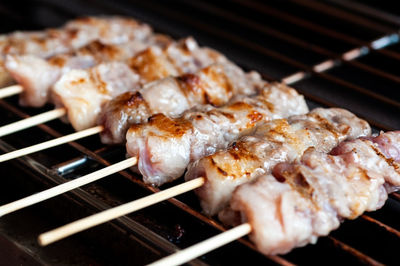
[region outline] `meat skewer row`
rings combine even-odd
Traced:
[[[108,101],[125,92],[133,92],[140,91],[142,95],[153,93],[159,93],[158,90],[167,86],[168,80],[164,80],[157,84],[157,80],[172,76],[177,76],[189,72],[196,72],[216,62],[226,65],[226,69],[234,69],[240,74],[241,78],[246,79],[246,74],[222,55],[210,49],[196,46],[194,40],[190,38],[176,45],[171,45],[165,50],[157,49],[153,47],[145,50],[129,60],[128,64],[120,62],[104,63],[90,69],[84,70],[73,70],[62,76],[60,80],[55,84],[52,91],[53,95],[53,100],[57,107],[62,106],[68,110],[67,114],[69,122],[78,131],[94,126],[102,108]],[[167,91],[165,87],[162,92],[170,94],[166,95],[161,95],[167,100],[172,100],[175,96],[173,89]],[[229,71],[223,71],[216,75],[215,79],[219,78]],[[205,75],[204,79],[214,80],[214,77]],[[206,70],[199,72],[198,76],[207,71]],[[146,84],[153,81],[154,83]],[[242,93],[238,91],[234,93]]]
[[[265,254],[284,254],[297,247],[316,242],[318,237],[327,235],[333,230],[337,229],[343,219],[357,219],[363,212],[377,210],[383,206],[389,193],[400,190],[400,131],[380,133],[380,137],[364,138],[343,142],[329,154],[320,152],[313,148],[309,148],[298,162],[292,163],[281,163],[275,166],[271,174],[263,175],[257,178],[255,182],[251,182],[240,186],[234,193],[230,204],[232,209],[238,211],[239,220],[242,224],[215,237],[211,240],[205,241],[150,265],[177,265],[182,264],[248,234],[257,247],[259,251]]]
[[[163,113],[169,115],[177,115],[182,112],[187,108],[195,105],[208,103],[221,104],[233,97],[234,94],[253,94],[266,83],[261,79],[257,73],[253,72],[246,74],[239,69],[226,64],[225,65],[217,64],[205,68],[193,74],[185,74],[176,78],[168,77],[149,84],[135,92],[129,92],[121,95],[102,108],[103,112],[100,118],[99,126],[94,127],[39,144],[5,154],[0,155],[0,162],[12,159],[81,138],[99,133],[104,130],[103,143],[124,143],[126,132],[131,124],[144,122],[154,113]],[[174,104],[165,104],[171,97],[175,99]],[[153,97],[156,93],[160,97]]]
[[[20,55],[27,54],[36,55],[42,58],[47,58],[56,54],[61,53],[69,52],[84,46],[93,41],[98,40],[105,44],[119,44],[127,42],[131,40],[143,40],[147,38],[152,34],[152,30],[149,25],[140,23],[134,19],[113,16],[109,17],[85,17],[72,20],[59,29],[48,29],[44,31],[28,32],[15,32],[8,34],[0,35],[0,86],[4,86],[12,80],[4,68],[4,60],[7,54]]]
[[[24,106],[41,107],[48,102],[50,89],[62,75],[73,69],[83,69],[92,67],[103,62],[116,61],[123,61],[132,57],[139,52],[151,46],[164,47],[173,42],[167,36],[156,34],[150,36],[146,39],[134,40],[120,44],[104,44],[97,40],[90,43],[72,52],[57,54],[48,58],[44,58],[34,55],[8,55],[5,61],[5,66],[8,72],[14,80],[18,82],[23,91],[20,97],[20,104]]]
[[[326,109],[317,108],[304,115],[293,116],[286,119],[275,120],[264,124],[257,128],[253,134],[245,136],[235,142],[226,150],[222,150],[216,153],[200,159],[189,166],[185,177],[187,181],[201,176],[207,180],[204,186],[196,190],[204,213],[210,216],[214,215],[224,208],[229,201],[231,194],[237,186],[250,181],[262,174],[269,173],[278,162],[291,162],[300,157],[307,148],[313,147],[322,152],[327,152],[344,140],[357,138],[363,136],[369,136],[371,132],[369,124],[348,111],[343,109],[335,108]]]
[[[246,97],[239,97],[224,107],[216,108],[210,105],[202,106],[186,111],[180,118],[170,118],[163,114],[157,114],[149,118],[147,123],[134,125],[128,130],[126,137],[126,146],[128,154],[133,157],[138,157],[138,169],[142,175],[145,183],[158,186],[176,179],[182,175],[190,162],[214,153],[219,150],[226,148],[229,143],[244,135],[251,133],[257,126],[264,122],[297,114],[307,113],[308,109],[303,97],[293,89],[278,83],[274,83],[266,85],[258,96],[250,98]]]
[[[190,112],[198,116],[211,117],[221,115],[226,115],[230,113],[234,116],[233,112],[238,111],[241,115],[236,115],[236,118],[241,118],[241,120],[236,121],[225,121],[225,131],[228,123],[232,124],[231,130],[240,132],[251,131],[254,126],[262,120],[266,120],[272,117],[280,117],[289,113],[305,112],[307,108],[304,102],[303,97],[299,95],[293,90],[283,85],[271,84],[263,89],[261,94],[257,96],[247,97],[241,97],[228,105],[227,107],[215,108],[208,105],[206,109],[207,113],[202,113],[197,110]],[[0,216],[44,200],[69,190],[77,187],[75,185],[86,184],[98,179],[82,178],[74,179],[74,186],[65,184],[48,190],[8,204],[0,207]],[[285,104],[278,108],[268,101],[276,101],[286,99]],[[244,126],[238,127],[239,122],[245,122]],[[153,120],[161,114],[158,114],[149,120]],[[199,185],[199,181],[194,181],[189,183],[193,183]],[[304,107],[298,109],[299,104]],[[173,128],[168,128],[177,133]],[[265,110],[259,113],[263,107]],[[196,144],[200,148],[201,143]],[[235,126],[239,128],[236,129],[232,128]],[[137,127],[143,127],[143,124]],[[208,143],[214,145],[217,143]],[[179,130],[179,126],[175,129]],[[137,158],[135,155],[131,157]],[[230,117],[231,120],[235,117]],[[218,146],[213,147],[218,149]],[[64,185],[68,190],[65,190]],[[236,134],[232,132],[231,134]]]
[[[98,41],[96,41],[71,53],[57,55],[46,60],[36,56],[28,55],[20,56],[16,55],[7,57],[6,64],[7,69],[16,81],[20,82],[24,89],[20,103],[24,105],[39,107],[43,106],[48,100],[51,86],[54,85],[61,75],[73,69],[81,69],[92,67],[97,64],[110,61],[123,61],[130,65],[134,70],[139,70],[141,75],[147,74],[147,80],[154,80],[168,75],[177,75],[182,73],[193,72],[212,63],[227,61],[222,55],[206,47],[199,47],[194,39],[190,37],[174,42],[165,35],[155,34],[144,40],[132,41],[117,45],[105,45]],[[134,56],[139,52],[144,50],[139,56]],[[142,70],[147,67],[146,73]],[[167,65],[172,63],[172,67]],[[157,72],[155,68],[160,68]]]
[[[198,46],[192,38],[187,38],[175,44],[168,45],[166,57],[156,53],[159,49],[149,48],[130,60],[130,64],[142,76],[148,79],[166,75],[170,72],[189,71],[216,61],[222,63],[203,69],[196,73],[182,76],[175,78],[170,77],[150,84],[141,89],[136,93],[130,93],[118,98],[107,106],[102,116],[102,125],[19,150],[0,156],[0,161],[8,160],[35,152],[81,138],[99,133],[105,128],[108,133],[114,129],[112,143],[122,143],[125,139],[125,133],[130,124],[143,121],[151,114],[161,112],[170,115],[177,115],[184,110],[197,104],[211,103],[215,105],[222,105],[236,94],[253,94],[265,84],[258,73],[254,72],[245,73],[239,68],[218,53],[208,48]],[[73,121],[77,121],[75,129],[89,127],[88,122],[93,124],[99,111],[103,106],[103,102],[109,100],[110,96],[106,94],[102,88],[107,83],[103,81],[97,82],[100,75],[97,71],[82,70],[74,73],[89,74],[84,78],[75,77],[58,88],[61,93],[67,93],[67,97],[61,96],[61,105],[65,104],[71,109],[77,105],[79,109],[70,112]],[[132,71],[125,66],[117,63],[111,64],[101,64],[105,73],[109,74],[114,72],[106,70],[107,66],[113,66],[115,73],[122,72],[122,74],[116,74],[117,78],[122,75],[123,79],[114,79],[121,88],[121,81],[133,76]],[[0,136],[15,131],[16,123],[0,128]],[[63,107],[54,111],[62,111],[49,118],[51,119],[62,116],[67,112]],[[76,85],[85,86],[86,94],[80,94],[76,97],[72,97],[80,92]],[[176,93],[174,104],[180,107],[177,108],[164,103],[173,98]],[[102,139],[105,143],[110,143],[107,139],[109,134],[105,133]],[[39,122],[35,119],[30,125],[34,125]],[[113,83],[106,87],[113,89]],[[130,80],[138,80],[137,75]],[[21,128],[26,125],[24,119]],[[151,97],[157,92],[158,97]],[[124,71],[129,74],[124,75]],[[33,117],[26,120],[37,118]]]
[[[46,120],[35,120],[35,116],[29,119],[34,121],[30,126],[45,122],[67,114],[72,124],[76,130],[81,130],[95,125],[97,116],[100,111],[103,104],[119,94],[128,91],[137,90],[143,84],[150,81],[171,75],[178,75],[180,71],[195,70],[215,62],[220,62],[234,65],[223,56],[214,50],[204,47],[198,47],[195,41],[191,37],[167,46],[167,48],[162,50],[155,47],[148,48],[129,60],[129,64],[118,62],[103,63],[91,68],[78,70],[74,69],[64,74],[51,90],[53,102],[60,108],[47,113],[51,116]],[[15,124],[11,124],[0,128],[0,136],[14,132]],[[23,120],[15,123],[25,125]]]
[[[266,82],[262,80],[259,74],[253,71],[245,74],[241,69],[232,64],[225,64],[214,64],[202,69],[196,73],[192,74],[187,74],[177,77],[169,77],[147,84],[141,89],[135,92],[128,92],[120,95],[105,104],[99,117],[98,124],[103,125],[105,129],[101,135],[102,142],[108,144],[120,144],[125,142],[126,133],[130,125],[142,123],[146,123],[151,115],[161,113],[169,117],[178,117],[185,111],[196,106],[209,104],[216,107],[221,106],[227,103],[234,97],[240,95],[247,96],[254,95],[266,86]]]
[[[79,220],[48,232],[39,237],[39,239],[43,245],[46,245],[101,223],[106,222],[161,201],[161,199],[167,199],[162,194],[159,199],[157,196],[160,192],[150,196],[128,203],[114,209],[111,209]],[[348,130],[343,132],[349,140],[352,135],[356,137],[357,133],[363,137],[364,133],[368,134],[369,130],[368,124],[348,113],[343,113],[350,116],[342,119],[342,122],[332,122],[332,127],[343,128],[354,125],[356,127],[352,133]],[[179,195],[181,187],[186,184],[192,189],[201,188],[207,182],[206,178],[198,177],[179,185],[168,189],[168,198]],[[314,123],[314,131],[318,131],[317,128],[327,124],[326,122],[316,121],[313,117],[319,112],[326,115],[331,112],[333,113],[340,114],[341,109],[329,109],[325,110],[320,108],[315,110],[315,114],[310,117],[308,123],[309,126]],[[277,147],[276,155],[281,151],[283,157],[286,151]],[[235,179],[226,179],[225,183],[231,182],[235,183]],[[188,187],[185,187],[185,192],[188,191]],[[319,149],[324,151],[324,146]],[[340,139],[345,139],[346,137],[340,137]],[[322,142],[317,145],[324,145]],[[314,132],[314,136],[319,133]],[[298,118],[303,116],[294,116]],[[243,228],[238,231],[242,232]],[[300,157],[301,153],[297,156]]]

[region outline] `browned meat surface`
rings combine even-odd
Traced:
[[[345,110],[336,108],[326,109],[318,108],[305,115],[300,115],[273,121],[261,125],[253,134],[243,137],[231,145],[228,149],[200,159],[189,166],[186,178],[188,180],[202,176],[206,179],[206,184],[195,191],[199,198],[204,212],[208,215],[214,215],[228,203],[232,193],[237,186],[250,181],[262,174],[269,173],[278,162],[293,161],[300,157],[307,148],[315,146],[318,151],[327,152],[344,140],[370,135],[370,128],[368,123]],[[226,210],[224,216],[230,217]]]
[[[12,54],[33,54],[44,58],[49,57],[58,53],[68,52],[83,46],[95,40],[98,40],[106,44],[115,44],[127,42],[130,40],[142,40],[148,38],[152,33],[152,29],[146,24],[142,24],[130,18],[116,17],[86,17],[73,20],[67,23],[62,27],[58,29],[48,29],[43,31],[33,32],[14,32],[6,35],[2,35],[0,39],[0,51],[1,55]]]
[[[220,106],[226,103],[235,95],[249,95],[254,94],[266,84],[256,72],[245,73],[235,65],[226,63],[224,64],[214,64],[203,69],[193,74],[186,74],[176,77],[170,77],[158,80],[145,85],[138,92],[128,92],[119,96],[106,104],[100,116],[99,123],[103,125],[105,128],[101,135],[103,143],[124,143],[126,132],[130,125],[145,122],[153,114],[162,113],[170,117],[176,117],[182,114],[184,111],[197,105],[207,104],[211,104],[215,106]]]
[[[148,38],[152,33],[152,29],[146,24],[142,24],[132,19],[120,17],[85,17],[70,21],[62,27],[58,29],[49,29],[44,31],[32,32],[15,32],[0,36],[0,73],[2,73],[0,77],[0,85],[4,86],[5,83],[10,81],[10,76],[6,74],[4,63],[5,56],[9,54],[16,55],[35,55],[42,58],[46,58],[59,53],[63,53],[72,51],[93,41],[98,40],[105,44],[118,44],[134,40],[143,40]]]
[[[59,54],[46,59],[33,55],[8,55],[6,61],[5,65],[12,78],[24,87],[24,92],[21,94],[20,103],[25,106],[42,107],[48,100],[51,86],[64,74],[73,69],[83,69],[88,68],[103,62],[118,61],[123,61],[133,57],[134,55],[150,46],[157,46],[164,47],[173,41],[162,35],[155,34],[144,40],[134,40],[121,44],[104,44],[99,41],[94,41],[83,47],[71,52]]]
[[[121,69],[116,68],[117,63],[102,63],[101,68],[103,72],[107,71],[107,76],[122,76],[126,77],[130,76],[128,83],[124,83],[127,87],[114,90],[113,86],[117,83],[107,84],[107,80],[101,78],[102,83],[96,83],[95,79],[90,78],[93,74],[98,72],[99,65],[91,69],[69,71],[54,85],[54,99],[57,99],[57,105],[66,107],[68,111],[68,118],[73,126],[78,130],[84,129],[95,125],[100,111],[105,104],[119,94],[113,93],[104,98],[101,87],[96,89],[95,86],[107,86],[109,91],[113,91],[122,93],[128,91],[135,92],[143,85],[156,79],[172,76],[180,74],[180,69],[182,65],[186,65],[190,60],[199,67],[206,67],[202,66],[215,58],[215,52],[211,53],[209,60],[205,60],[207,52],[203,53],[203,61],[198,60],[196,54],[208,49],[195,46],[195,41],[191,38],[187,38],[175,43],[171,43],[162,48],[154,46],[146,49],[128,60],[128,64],[118,63]],[[143,97],[147,99],[154,98],[158,95],[169,101],[163,105],[169,105],[174,103],[173,99],[174,95],[168,94],[163,95],[156,90],[156,86],[146,87],[154,89],[142,89]],[[183,59],[180,61],[171,61],[168,52],[171,47],[174,47],[175,57],[180,50]],[[79,86],[77,90],[71,84],[79,84],[81,78],[85,79],[85,86]],[[224,64],[232,64],[220,54],[215,60],[227,62]],[[83,93],[80,93],[80,89],[88,87],[94,88]],[[76,109],[76,103],[80,102],[91,103],[85,104]],[[188,42],[191,43],[190,49],[186,47]],[[92,99],[103,99],[100,101],[96,101]],[[98,92],[100,95],[93,95]],[[79,122],[75,120],[79,118]]]
[[[387,198],[387,193],[398,189],[400,184],[400,131],[383,133],[378,137],[370,139],[364,138],[343,143],[330,154],[319,152],[312,148],[308,149],[297,163],[281,163],[274,167],[273,174],[262,175],[254,182],[245,184],[239,187],[232,196],[231,205],[232,209],[239,212],[240,222],[249,222],[252,227],[251,239],[260,251],[266,254],[283,254],[289,252],[293,248],[316,242],[319,236],[324,236],[339,226],[342,219],[355,219],[366,211],[372,211],[380,208]]]
[[[138,156],[138,168],[143,176],[145,182],[154,185],[159,185],[177,178],[183,174],[189,162],[214,153],[218,150],[224,148],[231,142],[241,136],[252,132],[256,126],[265,121],[289,116],[295,114],[302,114],[309,111],[302,96],[298,95],[296,91],[281,84],[270,84],[265,87],[257,97],[240,97],[224,107],[217,108],[210,105],[201,106],[187,111],[179,118],[169,118],[161,113],[151,117],[148,123],[134,125],[127,131],[127,150],[130,156]]]
[[[101,110],[101,106],[105,103],[118,95],[134,88],[139,84],[140,76],[132,71],[126,64],[114,62],[101,64],[93,68],[86,70],[73,70],[62,76],[60,80],[55,84],[53,92],[53,100],[56,106],[62,106],[67,108],[68,119],[72,126],[77,130],[82,130],[95,125],[98,116]]]

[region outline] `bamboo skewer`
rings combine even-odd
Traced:
[[[168,199],[180,194],[190,191],[203,185],[205,180],[201,177],[199,177],[190,181],[156,193],[140,199],[107,210],[84,218],[63,226],[42,234],[38,238],[39,245],[45,246],[74,234],[95,226],[133,212],[154,204]]]
[[[97,134],[104,130],[104,126],[97,126],[91,128],[74,133],[61,137],[51,140],[38,144],[28,147],[17,150],[1,155],[0,156],[0,162],[3,162],[9,160],[26,155],[46,149],[53,147],[73,141],[86,137]]]
[[[65,108],[59,108],[41,114],[24,119],[4,126],[0,127],[0,137],[13,133],[44,123],[61,117],[65,115],[67,111],[66,110]]]
[[[3,88],[0,89],[0,99],[15,95],[20,93],[23,92],[23,87],[20,85],[14,85],[10,86]]]
[[[62,184],[54,187],[21,199],[2,206],[0,206],[0,217],[15,211],[34,204],[43,201],[61,194],[79,187],[95,181],[120,171],[133,166],[137,163],[137,157],[133,157],[125,160],[84,176]]]
[[[202,255],[225,245],[231,242],[247,235],[251,232],[252,229],[250,223],[245,223],[206,240],[183,250],[177,252],[171,255],[152,263],[148,266],[171,266],[180,265],[185,263]]]

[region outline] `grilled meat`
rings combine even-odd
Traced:
[[[126,64],[117,62],[101,64],[88,70],[72,70],[65,75],[54,85],[53,102],[59,107],[66,107],[68,111],[68,120],[76,130],[82,130],[87,128],[96,124],[97,117],[101,110],[102,104],[110,100],[120,94],[137,86],[140,80],[140,76],[132,71]]]
[[[232,193],[237,186],[250,181],[262,174],[270,172],[273,166],[280,162],[293,161],[300,156],[308,147],[316,147],[317,151],[327,152],[344,140],[370,135],[370,128],[367,122],[358,118],[351,113],[343,109],[334,108],[328,109],[318,108],[305,115],[300,115],[269,122],[259,127],[253,134],[243,137],[231,145],[228,149],[200,159],[189,166],[185,179],[190,180],[201,176],[206,179],[206,184],[195,191],[200,199],[203,210],[207,215],[214,215],[228,203]],[[229,217],[228,212],[224,215]]]
[[[255,94],[257,90],[263,87],[265,83],[256,72],[245,73],[238,67],[230,63],[214,64],[200,70],[193,74],[186,74],[176,77],[169,77],[155,81],[145,85],[137,92],[127,92],[108,102],[102,110],[99,121],[105,128],[101,135],[103,143],[123,143],[125,139],[126,133],[130,125],[140,123],[144,123],[152,115],[158,113],[162,113],[170,117],[176,117],[180,115],[188,109],[200,104],[211,104],[215,106],[220,106],[226,103],[235,95],[248,95]]]
[[[257,97],[240,97],[224,107],[218,108],[209,105],[201,106],[187,111],[179,118],[169,118],[162,114],[153,115],[147,123],[131,126],[127,133],[127,150],[129,155],[138,157],[138,168],[146,183],[157,185],[176,179],[183,174],[189,162],[214,153],[218,150],[224,148],[231,142],[243,135],[251,133],[259,123],[273,119],[285,117],[295,114],[307,113],[308,109],[302,96],[298,95],[296,91],[283,85],[283,84],[268,84]]]
[[[24,89],[20,99],[20,104],[26,106],[40,107],[47,103],[51,86],[64,74],[73,69],[85,69],[104,62],[115,61],[122,61],[132,57],[137,53],[149,46],[155,46],[159,45],[166,46],[168,42],[173,42],[162,35],[154,35],[145,40],[132,41],[117,45],[107,44],[103,44],[99,41],[94,41],[87,45],[72,52],[59,54],[46,59],[33,55],[8,55],[6,61],[5,66],[10,74]]]
[[[252,227],[251,237],[260,251],[266,254],[281,254],[289,252],[293,248],[316,242],[317,237],[326,235],[339,226],[342,219],[355,219],[366,211],[372,211],[380,208],[387,198],[387,193],[398,189],[400,185],[400,131],[384,133],[375,138],[364,138],[342,143],[330,154],[319,152],[313,148],[308,149],[297,163],[281,163],[276,166],[271,174],[261,176],[254,182],[242,185],[234,192],[230,205],[233,210],[238,211],[241,222],[249,222]]]
[[[9,54],[14,55],[35,55],[42,58],[47,58],[56,54],[70,52],[83,46],[88,44],[93,41],[98,40],[104,44],[119,44],[127,42],[131,40],[146,40],[152,33],[152,29],[146,24],[142,24],[132,19],[120,17],[85,17],[70,21],[61,28],[35,32],[16,32],[0,36],[0,85],[4,86],[11,79],[6,70],[4,64],[5,56]]]
[[[108,91],[114,90],[112,84],[107,84],[107,80],[101,78],[97,73],[98,66],[91,69],[70,71],[63,76],[56,84],[53,91],[57,105],[66,107],[68,110],[72,110],[77,102],[86,102],[91,104],[85,104],[67,114],[68,118],[76,130],[84,129],[95,125],[100,111],[105,103],[120,94],[128,91],[135,92],[147,83],[158,79],[170,76],[175,76],[181,74],[182,69],[186,70],[206,67],[209,62],[223,62],[227,64],[232,64],[222,55],[215,52],[208,48],[198,47],[192,38],[186,38],[176,43],[172,43],[163,49],[155,46],[146,49],[127,61],[129,63],[105,63],[101,64],[102,71],[107,69],[108,75],[129,77],[130,82],[124,84],[119,82],[119,85],[127,85],[124,89],[116,89],[119,93],[112,93],[113,97],[104,97],[102,87],[107,86]],[[91,84],[79,87],[81,89],[90,86],[92,89],[86,93],[80,93],[79,89],[74,89],[72,84],[79,84],[82,77],[88,77],[84,84]],[[176,95],[161,95],[165,98],[169,100]],[[156,93],[161,96],[153,86],[150,93]],[[171,59],[170,51],[173,51],[175,60]],[[93,101],[93,98],[102,99],[101,101]],[[178,51],[181,53],[181,60],[179,60]],[[151,90],[147,90],[145,94],[149,94]],[[202,60],[198,58],[201,54]],[[119,70],[116,65],[121,66]],[[93,95],[98,92],[100,95]],[[97,90],[95,86],[100,86]],[[111,73],[116,70],[115,74]],[[79,117],[79,121],[75,120]]]

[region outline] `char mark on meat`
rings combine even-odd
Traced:
[[[186,176],[187,181],[203,175],[206,180],[205,185],[196,190],[205,214],[214,215],[227,204],[234,189],[239,185],[253,180],[259,175],[270,172],[275,165],[280,162],[293,161],[300,157],[307,148],[314,147],[320,151],[327,152],[343,140],[356,138],[362,136],[369,136],[370,130],[368,123],[343,109],[333,108],[328,109],[318,108],[307,114],[293,116],[286,119],[278,119],[259,126],[253,134],[241,138],[227,149],[203,158],[189,166]]]
[[[127,133],[127,150],[130,155],[139,157],[138,168],[147,184],[159,185],[174,180],[183,174],[189,162],[193,161],[227,147],[228,144],[243,135],[251,133],[261,123],[273,119],[285,117],[295,114],[304,113],[308,111],[307,107],[302,96],[282,84],[268,84],[257,96],[249,97],[242,96],[238,97],[227,105],[219,108],[208,105],[199,106],[187,111],[178,118],[170,118],[162,114],[152,116],[149,122],[132,126]],[[176,132],[164,125],[177,125]],[[280,101],[283,97],[287,101]]]
[[[257,178],[255,182],[244,184],[235,191],[230,202],[230,208],[237,212],[231,215],[237,223],[248,222],[252,225],[251,237],[260,251],[266,254],[284,254],[296,247],[300,247],[310,243],[315,243],[318,237],[326,235],[338,227],[343,219],[354,219],[360,216],[364,211],[373,211],[382,207],[389,193],[398,190],[400,185],[399,156],[400,131],[383,133],[376,138],[362,138],[343,142],[329,154],[318,151],[314,148],[309,148],[296,163],[279,163],[270,174],[266,174]]]

